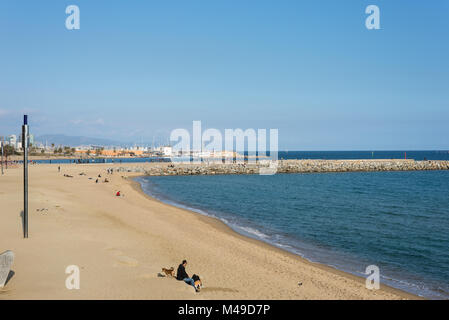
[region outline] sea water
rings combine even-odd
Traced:
[[[196,176],[167,176],[138,178],[145,192],[163,201],[220,219],[239,233],[258,239],[292,252],[312,261],[322,263],[363,277],[367,266],[375,265],[380,268],[381,282],[428,298],[449,299],[449,171],[415,171],[410,172],[370,172],[291,174],[279,174],[271,176],[248,175]]]

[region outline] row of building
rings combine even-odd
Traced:
[[[133,156],[151,156],[174,157],[190,157],[213,158],[232,157],[236,156],[236,153],[232,151],[181,151],[174,150],[171,146],[164,146],[152,148],[146,147],[118,148],[106,148],[95,146],[90,146],[88,147],[79,147],[75,149],[75,154],[82,155],[96,155],[108,157]]]
[[[29,137],[29,144],[35,152],[48,153],[67,153],[82,156],[102,156],[109,157],[132,156],[144,156],[149,155],[172,156],[173,151],[171,146],[163,146],[155,148],[135,146],[123,148],[124,147],[109,147],[89,145],[90,146],[79,146],[74,148],[61,145],[56,145],[52,143],[51,145],[40,143],[42,142],[35,142],[34,135],[30,134]],[[22,151],[22,135],[17,136],[13,134],[5,137],[0,137],[0,143],[4,146],[12,146],[17,151]]]
[[[22,149],[22,135],[17,136],[13,134],[8,136],[0,138],[0,143],[4,144],[2,145],[7,145],[11,146],[15,149],[18,150]],[[34,145],[34,136],[35,135],[31,134],[29,136],[29,141],[30,145]]]
[[[30,133],[29,140],[29,145],[33,148],[35,152],[46,153],[61,153],[84,157],[94,156],[111,157],[127,157],[131,156],[142,157],[150,156],[171,157],[190,157],[213,158],[232,157],[236,156],[236,153],[232,151],[212,151],[202,150],[198,151],[186,150],[182,151],[174,150],[171,146],[149,147],[136,146],[130,147],[108,147],[91,145],[87,146],[79,146],[74,148],[65,146],[55,146],[55,144],[50,145],[39,142],[35,142],[34,136]],[[4,138],[0,137],[0,141],[5,145],[13,146],[15,150],[22,151],[22,136],[10,135]]]

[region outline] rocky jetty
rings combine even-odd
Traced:
[[[337,172],[360,172],[383,171],[412,171],[435,170],[449,170],[449,161],[441,161],[437,160],[425,161],[403,160],[379,160],[280,160],[276,162],[263,161],[259,162],[221,163],[209,163],[205,162],[201,163],[151,163],[134,166],[114,168],[120,172],[140,172],[152,176],[183,175],[212,175],[235,174],[262,174],[285,173],[314,173]]]

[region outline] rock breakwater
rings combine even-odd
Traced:
[[[257,174],[264,172],[268,169],[274,173],[314,173],[337,172],[359,172],[382,171],[413,171],[436,170],[449,170],[449,161],[432,160],[428,161],[400,160],[377,160],[279,160],[277,163],[268,161],[240,163],[209,163],[205,162],[201,163],[150,163],[142,165],[114,168],[120,172],[140,172],[150,176],[179,175],[212,175],[235,174]]]

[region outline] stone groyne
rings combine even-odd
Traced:
[[[150,163],[141,165],[117,168],[121,172],[140,172],[150,176],[173,175],[212,175],[235,174],[259,174],[288,173],[314,173],[337,172],[363,172],[386,171],[413,171],[436,170],[449,170],[449,161],[434,160],[428,161],[400,160],[374,160],[280,160],[276,163],[267,161],[242,163],[209,163],[205,162],[201,163]]]

